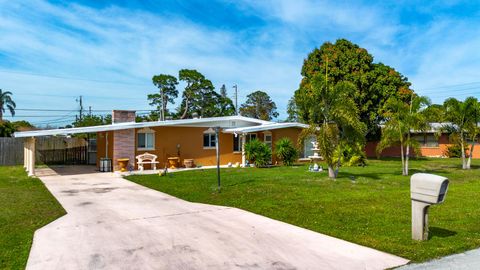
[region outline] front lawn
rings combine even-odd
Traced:
[[[448,177],[451,181],[445,204],[430,207],[430,241],[420,242],[411,240],[411,233],[409,177],[401,176],[400,160],[370,160],[366,168],[358,167],[342,168],[338,179],[334,182],[326,177],[326,173],[309,173],[306,166],[268,168],[222,169],[222,191],[219,195],[216,191],[216,170],[187,171],[180,172],[163,177],[156,175],[136,175],[127,177],[129,180],[189,201],[236,207],[312,230],[384,251],[416,261],[421,261],[480,247],[480,170],[478,165],[467,171],[460,169],[461,160],[456,159],[423,159],[411,161],[411,172],[430,172]],[[478,164],[479,160],[474,160],[474,164]]]
[[[65,214],[65,210],[62,207],[46,188],[40,180],[36,178],[29,178],[24,169],[20,166],[1,166],[0,172],[0,269],[24,269],[28,258],[35,230],[43,226]]]

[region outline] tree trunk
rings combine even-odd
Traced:
[[[336,174],[334,169],[333,166],[329,165],[328,166],[328,174],[329,178],[335,179],[336,178]]]
[[[462,133],[461,144],[460,142],[461,146],[461,150],[462,164],[462,169],[467,169],[467,165],[466,160],[464,144],[463,135]]]
[[[406,175],[404,174],[405,170],[405,163],[404,150],[403,141],[400,142],[401,150],[400,148],[401,152],[401,156],[402,168],[402,175]]]
[[[409,172],[409,155],[410,147],[407,143],[406,150],[406,152],[404,173],[403,175],[408,176]]]
[[[473,154],[475,144],[475,140],[473,140],[472,145],[471,145],[468,159],[467,164],[467,169],[470,169],[471,167],[471,162]]]
[[[188,111],[188,106],[189,104],[188,97],[186,97],[185,102],[185,109],[183,115],[182,114],[181,119],[185,119],[186,116]]]

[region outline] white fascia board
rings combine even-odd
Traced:
[[[254,132],[265,131],[277,129],[288,128],[292,127],[301,128],[308,128],[309,126],[305,124],[299,123],[273,123],[275,124],[271,124],[255,126],[239,128],[232,128],[223,130],[224,133],[231,133],[240,134]]]
[[[164,126],[173,126],[196,127],[211,127],[218,126],[224,128],[231,128],[235,122],[235,127],[245,127],[255,125],[261,125],[266,123],[271,124],[271,122],[240,116],[229,116],[225,117],[200,118],[192,119],[170,120],[165,121],[145,122],[135,122],[119,123],[106,125],[86,127],[70,128],[60,129],[40,130],[20,132],[15,132],[13,137],[31,137],[46,136],[65,135],[83,133],[91,133],[138,128]]]

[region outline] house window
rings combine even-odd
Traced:
[[[272,134],[269,132],[265,132],[264,135],[264,143],[268,145],[271,149],[272,147]]]
[[[233,152],[240,152],[241,150],[241,136],[237,135],[238,136],[233,135]]]
[[[439,145],[438,138],[434,137],[436,136],[432,134],[419,134],[417,135],[413,135],[412,138],[413,139],[417,141],[419,143],[420,147],[438,147]]]
[[[215,148],[215,133],[204,133],[203,136],[203,147],[206,148]]]
[[[246,134],[246,142],[248,142],[257,138],[257,134],[255,133],[248,133],[250,134]]]
[[[304,145],[303,154],[302,158],[308,158],[309,156],[313,156],[313,149],[312,151],[313,146],[312,142],[315,142],[316,140],[315,136],[308,136],[304,141]]]
[[[154,150],[154,138],[155,140],[154,132],[149,130],[142,130],[137,133],[137,148],[140,150]]]

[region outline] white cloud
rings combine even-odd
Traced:
[[[345,37],[366,48],[375,56],[375,60],[393,66],[411,79],[417,89],[478,80],[478,54],[476,50],[480,44],[478,32],[471,20],[460,21],[446,17],[437,18],[432,22],[416,25],[402,25],[398,8],[388,9],[379,5],[357,3],[297,0],[245,1],[230,2],[247,14],[262,18],[266,24],[249,27],[236,31],[218,26],[208,26],[177,16],[158,15],[145,11],[124,9],[113,5],[102,9],[95,9],[76,4],[55,5],[41,0],[26,2],[2,1],[0,12],[0,55],[6,61],[0,64],[1,69],[23,70],[43,74],[119,82],[114,84],[30,76],[0,72],[1,88],[9,89],[18,95],[17,102],[20,107],[48,107],[75,108],[73,96],[84,95],[88,104],[98,109],[114,108],[143,109],[147,107],[146,94],[154,90],[150,81],[152,74],[165,73],[176,74],[180,68],[195,68],[212,80],[217,87],[224,83],[230,88],[234,83],[238,83],[242,99],[250,92],[258,89],[267,91],[277,103],[281,117],[285,117],[286,103],[298,86],[303,59],[316,46],[320,46],[323,42]],[[52,97],[38,102],[38,97],[27,94],[68,95],[70,97]],[[88,98],[90,96],[104,96],[110,99]],[[136,84],[123,84],[132,81]]]

